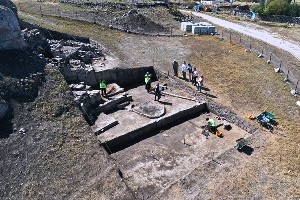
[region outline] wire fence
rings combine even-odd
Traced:
[[[277,52],[276,48],[264,43],[263,42],[236,32],[225,29],[219,28],[217,36],[221,39],[228,41],[233,44],[235,44],[244,47],[245,51],[254,53],[259,57],[257,58],[262,58],[266,60],[266,62],[270,64],[270,66],[274,67],[274,72],[281,73],[283,76],[282,80],[290,83],[292,88],[295,89],[299,94],[300,90],[300,63],[297,59],[292,57],[290,58],[284,57],[285,54],[281,55]]]
[[[127,23],[122,23],[115,19],[119,16],[116,14],[112,14],[113,11],[109,9],[100,9],[88,8],[90,9],[74,8],[62,7],[55,5],[45,5],[41,3],[36,3],[30,4],[25,2],[25,3],[17,3],[19,10],[33,13],[41,15],[53,16],[63,18],[87,22],[104,26],[109,28],[116,29],[136,34],[155,36],[183,36],[183,34],[175,34],[171,27],[164,27],[164,29],[155,28],[146,30],[133,28]],[[255,39],[224,28],[219,28],[217,37],[228,41],[233,44],[239,45],[243,47],[248,51],[254,53],[259,57],[266,59],[266,61],[274,66],[278,71],[284,75],[283,79],[292,85],[290,86],[300,94],[300,70],[299,61],[292,61],[276,52],[275,48],[269,45]]]

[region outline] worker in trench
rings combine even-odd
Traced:
[[[206,120],[208,123],[208,128],[211,133],[215,134],[217,132],[217,128],[216,121],[214,119],[206,118]]]
[[[145,88],[149,94],[150,91],[151,85],[151,75],[148,71],[145,76]]]
[[[106,88],[107,86],[104,80],[102,79],[104,78],[101,78],[100,83],[100,91],[102,96],[106,96],[107,95],[106,92]]]
[[[157,83],[154,88],[155,98],[155,102],[157,98],[157,100],[158,102],[161,97],[161,93],[163,89],[162,85],[161,87],[159,83]]]

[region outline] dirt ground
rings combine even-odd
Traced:
[[[255,54],[245,52],[243,48],[211,36],[167,37],[149,37],[122,33],[114,30],[110,30],[91,24],[48,17],[43,17],[45,21],[31,19],[28,15],[21,13],[20,17],[43,26],[64,32],[91,37],[108,48],[127,64],[132,67],[152,64],[162,70],[172,72],[171,63],[175,57],[181,63],[186,60],[196,67],[205,78],[204,84],[216,98],[211,99],[245,119],[246,114],[258,114],[265,110],[274,113],[278,118],[279,125],[274,133],[265,132],[254,138],[254,153],[249,157],[232,150],[228,151],[217,160],[223,165],[210,162],[199,166],[185,177],[176,181],[169,187],[158,192],[152,199],[262,199],[300,199],[300,157],[300,139],[299,135],[300,129],[299,123],[300,111],[295,103],[299,98],[290,97],[290,85],[284,82],[282,75],[274,73],[273,67],[269,65],[263,60],[258,58]],[[30,187],[27,187],[31,197],[44,194],[31,193]],[[280,133],[287,133],[287,137],[282,137]],[[58,183],[52,187],[60,187]],[[83,195],[87,200],[89,196]],[[191,83],[184,82],[187,86]],[[124,187],[120,185],[121,191]],[[78,30],[82,30],[79,34]]]

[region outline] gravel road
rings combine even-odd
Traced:
[[[299,60],[300,60],[300,46],[298,45],[282,39],[274,37],[272,33],[266,31],[261,28],[261,30],[254,29],[249,27],[242,26],[235,23],[230,22],[214,17],[204,14],[198,12],[194,12],[183,10],[180,11],[186,13],[191,13],[196,16],[201,17],[204,19],[209,21],[216,25],[224,27],[241,33],[260,40],[272,45],[276,47],[284,50],[290,53],[294,56]]]

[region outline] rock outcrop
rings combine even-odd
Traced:
[[[35,29],[31,30],[29,30],[26,29],[22,31],[22,35],[24,39],[26,44],[31,50],[32,51],[38,54],[42,54],[46,57],[52,58],[52,54],[50,46],[46,38],[41,34],[39,30]]]
[[[23,38],[21,35],[21,30],[18,21],[17,17],[13,11],[10,8],[6,7],[0,5],[0,50],[15,49],[21,49],[25,47],[26,46]]]
[[[1,5],[10,9],[14,12],[16,16],[18,16],[17,12],[17,8],[15,4],[10,0],[0,0],[0,5]]]

